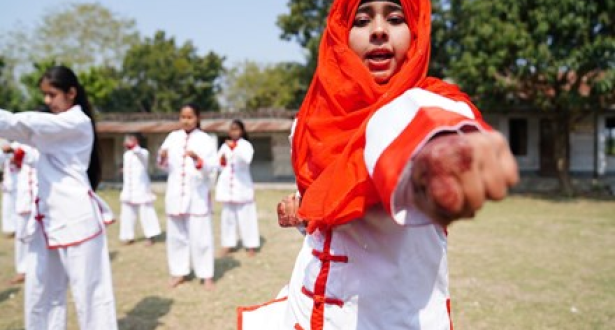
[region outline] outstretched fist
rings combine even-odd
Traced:
[[[485,133],[475,132],[461,135],[452,134],[439,136],[428,142],[422,150],[414,157],[411,179],[415,205],[436,222],[444,226],[449,225],[452,221],[464,218],[471,218],[483,205],[486,200],[501,200],[507,195],[508,189],[519,181],[518,167],[505,139],[500,133],[494,132]]]
[[[299,218],[297,214],[300,204],[300,198],[295,195],[297,194],[291,194],[283,199],[277,206],[278,222],[280,226],[285,228],[292,227],[297,227],[306,224],[304,220]]]

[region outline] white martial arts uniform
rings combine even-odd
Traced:
[[[462,128],[482,129],[469,106],[420,89],[414,88],[377,111],[367,124],[364,160],[370,176],[376,186],[385,196],[381,205],[368,210],[364,217],[324,231],[317,230],[306,236],[288,286],[280,292],[277,299],[267,304],[239,309],[239,330],[352,330],[447,330],[451,329],[447,258],[447,234],[445,228],[434,223],[414,206],[410,179],[413,154],[418,150],[402,149],[404,153],[389,148],[392,144],[407,145],[409,137],[421,136],[419,148],[436,134],[447,131],[462,134]],[[412,126],[413,119],[422,107],[451,114],[450,125],[434,129]],[[390,174],[390,180],[383,180],[383,173]],[[403,169],[398,172],[390,172],[393,167]]]
[[[125,152],[123,158],[123,187],[120,196],[121,205],[120,224],[120,240],[125,241],[130,241],[135,239],[135,227],[137,216],[139,216],[144,235],[147,239],[161,234],[161,230],[158,218],[153,204],[155,197],[151,190],[150,178],[148,173],[149,155],[149,151],[137,145],[133,148]]]
[[[171,276],[176,277],[189,275],[191,262],[196,276],[203,279],[214,277],[214,248],[211,219],[211,200],[209,188],[209,173],[217,168],[216,151],[213,147],[209,136],[197,128],[189,133],[181,129],[170,133],[159,150],[166,150],[168,155],[166,162],[159,158],[159,165],[169,172],[165,202],[168,219],[167,224],[167,247],[168,259]],[[192,151],[198,155],[197,161],[185,155],[187,151]]]
[[[225,161],[221,165],[221,169],[216,188],[216,201],[223,203],[221,215],[221,245],[226,248],[236,247],[238,242],[237,237],[237,227],[238,227],[243,246],[247,248],[256,248],[260,247],[260,242],[257,213],[254,198],[254,189],[250,169],[250,165],[253,158],[254,150],[250,142],[241,139],[236,142],[236,146],[232,150],[225,142],[218,152],[218,158]]]
[[[75,302],[80,329],[92,330],[117,330],[117,325],[109,257],[104,224],[112,220],[110,209],[92,190],[87,174],[94,138],[91,121],[78,105],[64,112],[56,114],[37,112],[25,112],[14,114],[0,109],[0,136],[30,145],[38,149],[40,154],[37,166],[39,186],[39,197],[36,203],[36,220],[38,224],[31,243],[26,276],[25,307],[25,321],[27,329],[66,329],[66,293],[69,283]]]
[[[14,234],[16,230],[17,216],[15,209],[15,190],[18,170],[12,161],[12,154],[5,154],[0,151],[0,160],[3,164],[2,200],[2,232],[6,234]]]
[[[13,156],[14,162],[18,170],[15,200],[15,207],[18,218],[16,226],[15,255],[16,272],[19,274],[25,274],[27,269],[28,237],[31,237],[36,225],[34,217],[35,202],[38,194],[38,180],[36,170],[36,166],[39,156],[39,152],[34,148],[23,144],[13,143],[12,147],[14,151]]]

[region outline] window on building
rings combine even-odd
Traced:
[[[606,154],[609,156],[615,156],[615,117],[611,117],[613,118],[607,118],[606,121]]]
[[[527,119],[509,119],[509,140],[510,146],[512,153],[516,156],[526,156],[528,153],[528,123]]]
[[[272,149],[272,141],[270,136],[260,136],[256,137],[250,137],[251,141],[254,148],[254,158],[253,158],[255,162],[270,162],[273,160]]]

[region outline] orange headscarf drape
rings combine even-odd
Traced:
[[[366,126],[369,119],[377,110],[411,88],[419,87],[450,98],[470,103],[469,99],[454,86],[433,78],[427,78],[430,48],[431,12],[430,0],[402,0],[401,4],[411,33],[411,42],[406,59],[400,70],[386,85],[377,84],[361,60],[348,46],[349,35],[360,0],[336,0],[332,6],[320,46],[318,64],[312,83],[298,115],[293,141],[292,161],[302,199],[299,216],[309,221],[308,231],[312,232],[316,229],[339,225],[361,217],[368,208],[380,203],[380,198],[371,180],[363,159]]]

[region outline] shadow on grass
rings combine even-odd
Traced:
[[[230,256],[220,258],[216,258],[215,262],[214,271],[214,282],[220,279],[229,271],[240,266],[242,264],[237,260]]]
[[[129,330],[154,330],[161,325],[160,319],[169,313],[172,305],[174,301],[172,299],[157,297],[159,296],[151,296],[145,298],[138,303],[132,310],[128,312],[126,316],[118,321],[119,327],[120,329]]]
[[[113,262],[117,257],[119,253],[118,251],[110,251],[109,254],[110,261]]]
[[[16,294],[21,290],[18,288],[10,288],[6,290],[1,292],[0,293],[0,303],[2,303],[7,300],[11,298],[11,296]]]

